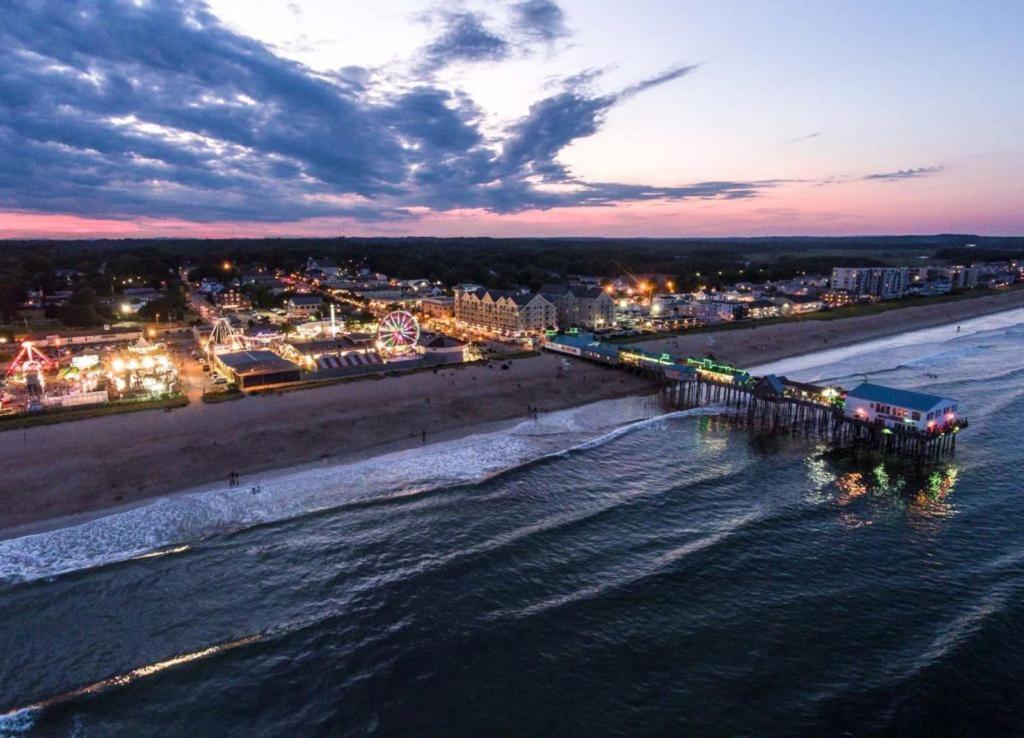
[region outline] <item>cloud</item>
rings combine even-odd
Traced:
[[[876,173],[863,176],[863,180],[896,181],[900,181],[918,178],[942,172],[945,166],[937,166],[921,167],[882,173]]]
[[[571,142],[598,132],[608,111],[623,100],[691,73],[694,67],[679,67],[611,93],[592,92],[600,73],[592,72],[570,78],[497,136],[483,134],[481,112],[466,94],[443,88],[428,72],[421,79],[386,88],[365,68],[355,66],[327,75],[277,55],[266,46],[226,27],[199,0],[169,0],[137,4],[128,0],[78,0],[66,3],[7,0],[0,5],[0,209],[103,218],[178,218],[195,222],[233,221],[286,222],[322,217],[347,217],[370,221],[399,221],[424,212],[479,208],[498,214],[559,207],[582,207],[658,199],[747,198],[774,186],[775,182],[705,182],[673,187],[584,181],[557,159]],[[448,64],[454,59],[497,59],[507,52],[476,16],[447,13],[441,35],[430,45],[432,64]]]
[[[820,137],[824,133],[821,131],[817,131],[812,133],[788,139],[787,143],[792,143],[810,140]]]
[[[420,63],[417,68],[423,72],[431,72],[457,62],[494,62],[507,58],[511,52],[511,45],[502,37],[486,27],[483,15],[463,10],[461,11],[441,11],[435,15],[441,16],[443,28],[442,33],[422,50]]]
[[[592,135],[599,130],[607,111],[623,100],[657,86],[679,78],[691,72],[694,66],[678,67],[630,86],[616,93],[596,96],[589,92],[589,86],[597,74],[593,71],[570,78],[567,88],[555,95],[543,99],[531,105],[528,115],[509,127],[500,162],[505,171],[525,170],[530,173],[557,179],[567,176],[563,166],[556,161],[558,153],[574,140]]]
[[[540,42],[550,43],[570,35],[563,10],[555,3],[550,0],[525,0],[514,4],[511,8],[511,28],[518,34],[528,40]]]

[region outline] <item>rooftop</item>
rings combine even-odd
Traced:
[[[955,401],[936,395],[887,387],[869,383],[863,383],[848,393],[848,398],[855,398],[926,412],[941,403]]]
[[[275,372],[293,370],[297,371],[298,367],[293,363],[284,359],[272,351],[266,350],[257,350],[253,351],[241,351],[218,354],[216,359],[240,375]]]
[[[289,298],[289,302],[294,305],[320,305],[322,302],[322,298],[317,295],[311,295],[306,294],[302,295],[295,295]]]

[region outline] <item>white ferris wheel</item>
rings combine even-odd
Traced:
[[[399,356],[413,353],[420,337],[420,330],[419,325],[414,316],[406,311],[393,311],[384,316],[379,322],[377,334],[377,345],[381,352],[389,356]]]

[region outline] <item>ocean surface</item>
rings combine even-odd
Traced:
[[[501,430],[343,466],[297,470],[250,485],[180,495],[65,529],[0,542],[0,736],[239,736],[1020,735],[1024,724],[1024,309],[997,315],[786,361],[765,368],[799,379],[857,383],[864,379],[953,396],[971,421],[951,459],[921,472],[875,458],[835,453],[816,440],[763,435],[728,425],[713,408],[667,413],[652,398],[608,402],[540,417]]]

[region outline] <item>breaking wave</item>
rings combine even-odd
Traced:
[[[508,429],[484,433],[335,466],[301,469],[242,487],[224,487],[174,495],[65,528],[0,541],[0,583],[21,583],[128,561],[188,553],[192,542],[216,535],[351,506],[388,502],[451,487],[476,483],[539,461],[601,446],[635,429],[674,417],[718,412],[713,408],[663,413],[656,397],[605,401],[524,421]]]

